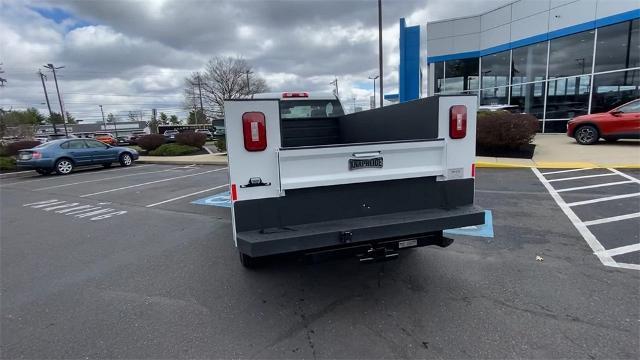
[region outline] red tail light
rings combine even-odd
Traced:
[[[247,151],[262,151],[266,149],[267,143],[266,133],[265,116],[262,112],[245,112],[242,117],[244,141],[244,146]]]
[[[461,139],[465,137],[467,128],[467,110],[466,106],[462,105],[455,105],[450,108],[450,139]]]
[[[476,165],[474,164],[476,163],[472,164],[471,171],[471,176],[474,177],[475,177],[476,169]]]
[[[282,95],[283,98],[305,98],[309,97],[309,96],[308,92],[284,92]]]
[[[231,199],[232,201],[236,201],[237,199],[237,191],[236,184],[231,184]]]
[[[42,154],[38,152],[32,152],[32,159],[40,159],[42,156]]]

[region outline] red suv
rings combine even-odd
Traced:
[[[607,112],[585,115],[576,117],[570,120],[567,125],[567,136],[574,137],[579,144],[588,145],[597,143],[600,138],[604,138],[607,141],[615,141],[619,139],[636,139],[640,138],[640,99],[636,99]]]

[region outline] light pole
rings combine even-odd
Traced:
[[[101,111],[103,122],[104,130],[107,131],[107,126],[106,121],[104,116],[103,107],[102,105],[99,105]]]
[[[373,80],[373,108],[376,108],[376,79],[380,78],[379,77],[379,75],[374,76],[376,77],[368,76],[368,79]]]
[[[54,80],[58,97],[60,106],[61,114],[61,116],[63,123],[65,133],[65,137],[68,137],[68,133],[66,124],[65,115],[65,114],[61,97],[57,81],[56,71],[54,70],[60,69],[65,67],[63,66],[55,68],[54,65],[49,63],[49,64],[45,65],[44,67],[49,69],[52,70],[54,76]]]
[[[380,82],[379,82],[381,90],[380,91],[380,106],[383,107],[383,57],[382,34],[382,9],[381,0],[378,0],[378,16],[379,38],[379,72]]]

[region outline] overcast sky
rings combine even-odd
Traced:
[[[103,104],[105,111],[125,117],[128,111],[144,111],[149,115],[153,107],[168,114],[184,115],[182,90],[184,76],[201,69],[210,57],[228,55],[245,57],[273,91],[298,90],[329,91],[334,77],[338,77],[341,98],[347,108],[352,107],[354,96],[357,104],[365,106],[373,90],[368,76],[377,74],[377,0],[208,0],[100,0],[93,1],[33,0],[0,0],[0,63],[7,83],[0,90],[0,107],[18,109],[33,106],[46,113],[42,88],[37,71],[47,62],[61,67],[59,79],[66,110],[79,119],[91,122],[101,120],[98,104]],[[423,26],[429,21],[477,14],[509,2],[509,0],[383,0],[384,93],[396,93],[398,86],[398,52],[399,18],[406,17],[408,25]],[[55,87],[50,74],[47,86],[51,99],[55,100]],[[60,106],[52,103],[55,112]]]

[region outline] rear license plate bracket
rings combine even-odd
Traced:
[[[383,157],[372,157],[374,158],[358,159],[349,159],[349,170],[355,170],[367,168],[383,168]]]

